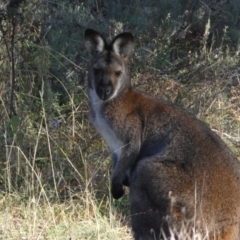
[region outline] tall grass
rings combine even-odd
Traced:
[[[126,215],[125,217],[113,207],[113,202],[106,186],[108,179],[104,185],[106,193],[97,195],[97,189],[93,186],[103,167],[106,175],[108,175],[108,168],[100,163],[97,167],[90,166],[80,147],[76,152],[79,156],[82,162],[81,167],[77,168],[60,142],[56,140],[56,132],[49,125],[45,114],[44,101],[42,98],[42,119],[38,127],[31,150],[27,151],[16,143],[17,131],[13,137],[12,144],[6,144],[6,159],[5,176],[3,177],[1,197],[0,206],[0,238],[3,239],[131,239],[131,235],[127,226]],[[71,129],[71,136],[73,131],[79,131],[78,126],[73,124],[77,121],[73,119],[70,123]],[[38,154],[41,149],[43,140],[47,146],[41,159]],[[67,145],[76,145],[73,140],[66,137],[60,141],[68,141]],[[61,138],[67,133],[63,130]],[[88,127],[81,125],[82,129]]]
[[[95,201],[91,193],[81,196],[76,200],[72,199],[61,203],[55,203],[51,202],[47,199],[43,200],[41,195],[31,198],[22,200],[18,193],[8,195],[1,195],[1,200],[0,235],[1,239],[77,239],[131,239],[128,227],[122,224],[121,218],[113,209],[109,208],[108,214],[104,216],[101,212],[101,205]]]

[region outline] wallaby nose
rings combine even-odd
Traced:
[[[97,93],[100,99],[105,100],[109,99],[112,93],[113,87],[112,89],[112,85],[108,84],[106,85],[99,85],[97,89]]]

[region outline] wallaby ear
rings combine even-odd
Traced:
[[[104,51],[105,47],[106,47],[106,43],[104,38],[99,33],[92,29],[87,29],[85,32],[85,46],[88,52],[93,56]]]
[[[125,58],[126,58],[131,55],[131,54],[133,50],[133,45],[134,39],[133,35],[129,32],[125,32],[116,36],[113,40],[111,44],[112,45],[112,49],[115,54],[120,55]]]

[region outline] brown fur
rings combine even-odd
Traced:
[[[114,198],[120,198],[124,193],[123,184],[130,185],[130,197],[133,232],[136,240],[161,239],[165,236],[170,236],[171,229],[179,230],[184,222],[190,222],[189,235],[193,234],[193,229],[197,232],[203,234],[209,234],[209,239],[222,240],[235,240],[240,239],[240,167],[236,158],[220,138],[204,123],[186,111],[174,105],[161,100],[149,97],[142,93],[135,90],[131,87],[127,66],[128,58],[133,48],[133,37],[129,32],[117,35],[109,45],[99,33],[89,29],[85,31],[86,47],[93,57],[89,72],[89,87],[90,115],[91,121],[107,142],[113,157],[112,192]]]

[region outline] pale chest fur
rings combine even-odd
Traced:
[[[120,140],[117,137],[115,133],[111,128],[104,117],[102,116],[101,112],[101,108],[102,102],[97,96],[94,90],[90,90],[89,94],[91,109],[90,116],[90,120],[98,132],[99,132],[106,142],[112,154],[114,153],[116,155],[117,159],[119,159],[121,152],[122,144]]]

